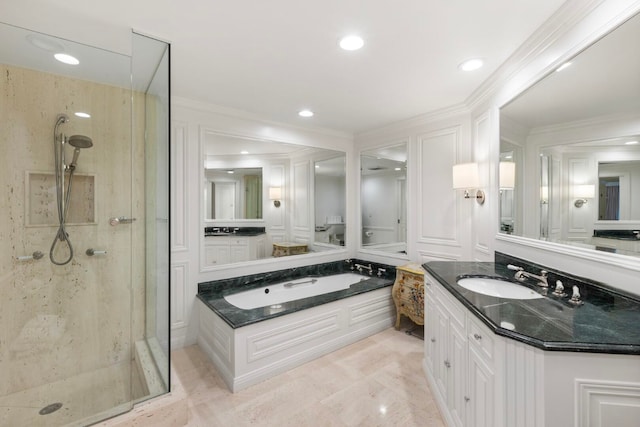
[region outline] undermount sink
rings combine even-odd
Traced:
[[[473,277],[458,279],[457,284],[468,290],[485,295],[509,299],[532,299],[543,298],[543,296],[536,292],[524,286],[503,280],[479,277]]]

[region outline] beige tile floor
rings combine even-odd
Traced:
[[[212,426],[311,426],[396,426],[445,427],[422,370],[423,340],[391,328],[387,330],[234,394],[230,392],[204,353],[195,345],[172,352],[174,368],[188,394],[189,426],[207,427]]]

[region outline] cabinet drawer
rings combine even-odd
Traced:
[[[244,238],[231,238],[230,244],[232,245],[241,246],[247,246],[248,244],[248,239]]]
[[[483,358],[485,358],[487,362],[492,362],[494,355],[494,334],[489,330],[470,314],[468,317],[468,324],[467,328],[468,332],[468,340],[471,346],[473,346]]]

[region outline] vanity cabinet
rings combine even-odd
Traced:
[[[206,237],[204,249],[205,255],[205,265],[210,266],[254,260],[264,258],[265,256],[265,234],[261,234],[256,236],[220,236]]]
[[[620,347],[613,348],[612,352],[565,351],[561,349],[548,350],[506,335],[523,324],[513,325],[505,320],[501,332],[497,333],[456,297],[456,287],[451,290],[430,274],[432,268],[450,287],[461,271],[445,263],[432,262],[425,275],[425,305],[424,354],[423,367],[431,390],[447,425],[453,427],[565,427],[569,426],[600,427],[636,427],[640,418],[640,354],[633,353],[635,344],[628,345],[630,353],[614,354]],[[617,296],[616,304],[607,311],[596,310],[592,304],[566,309],[575,311],[579,320],[606,312],[606,318],[596,317],[598,327],[607,319],[616,319],[611,311],[620,309],[632,325],[637,323],[634,316],[638,309],[629,301]],[[475,299],[469,304],[490,303],[485,307],[501,306],[505,317],[513,311],[505,306],[511,302]],[[487,274],[487,264],[464,263],[467,274]],[[575,321],[573,333],[588,339],[587,333],[596,329],[602,334],[602,328],[589,328]],[[537,331],[541,324],[541,319],[525,312],[525,322],[535,323]],[[558,342],[543,340],[544,345],[552,345]],[[631,328],[626,335],[634,336]],[[566,344],[580,345],[581,341]]]
[[[427,317],[425,324],[425,368],[435,387],[436,396],[448,410],[445,417],[451,426],[494,427],[494,383],[495,377],[492,356],[492,348],[489,336],[490,332],[469,317],[465,308],[451,297],[428,273],[425,277],[425,310]]]

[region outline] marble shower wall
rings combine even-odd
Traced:
[[[35,387],[116,364],[128,370],[132,355],[132,342],[142,338],[144,330],[144,168],[143,120],[136,120],[136,130],[132,133],[132,103],[137,117],[144,117],[143,95],[136,94],[133,100],[129,90],[0,64],[0,142],[3,164],[0,171],[0,295],[2,306],[0,313],[0,396]],[[53,173],[53,127],[59,113],[68,114],[72,121],[59,127],[66,135],[81,134],[93,139],[94,146],[81,152],[76,172],[94,176],[95,223],[66,226],[75,252],[74,261],[64,266],[56,266],[49,261],[48,252],[57,229],[55,211],[50,225],[29,226],[26,201],[42,203],[42,199],[26,192],[26,172]],[[109,226],[109,217],[134,217],[139,219],[131,225]],[[18,261],[16,257],[42,251],[46,257],[36,261]],[[89,257],[84,253],[89,248],[108,251],[106,255]],[[91,111],[92,119],[79,119],[72,114],[76,111]],[[89,191],[78,187],[82,197],[90,197]],[[85,210],[86,204],[75,204]]]

